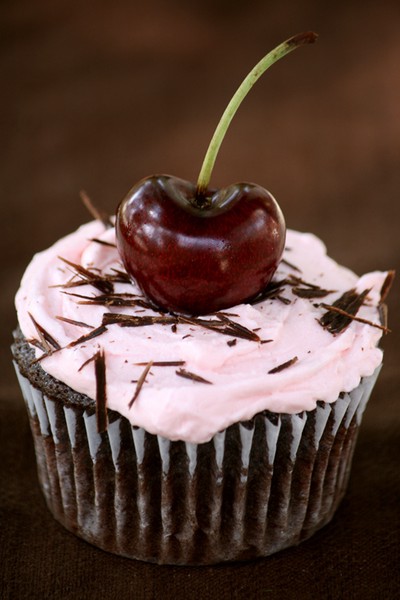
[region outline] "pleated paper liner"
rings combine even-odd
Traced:
[[[39,479],[47,504],[54,517],[70,531],[98,547],[123,556],[158,563],[196,565],[249,559],[268,555],[305,540],[330,520],[345,492],[361,417],[378,374],[379,369],[349,394],[343,394],[332,404],[320,402],[315,410],[294,415],[265,412],[257,415],[250,421],[232,425],[205,444],[174,442],[132,426],[127,419],[109,410],[109,425],[106,433],[97,433],[94,402],[90,407],[67,403],[45,395],[24,376],[15,365],[29,414],[36,453]]]

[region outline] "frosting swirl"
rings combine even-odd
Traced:
[[[62,348],[41,359],[43,369],[75,390],[96,399],[96,383],[92,358],[101,347],[105,352],[108,407],[127,417],[131,423],[168,439],[202,443],[234,422],[246,420],[265,409],[275,412],[294,413],[314,409],[318,400],[334,402],[342,391],[347,392],[357,387],[362,377],[371,375],[382,360],[382,351],[377,347],[382,330],[354,319],[344,331],[335,336],[318,322],[326,311],[321,302],[330,305],[347,290],[369,291],[356,316],[379,324],[380,291],[387,273],[374,271],[360,278],[328,257],[323,243],[313,235],[288,230],[284,257],[274,277],[274,282],[282,282],[283,289],[257,303],[235,306],[222,314],[203,317],[214,324],[207,327],[190,320],[179,319],[177,324],[149,307],[135,284],[126,280],[115,244],[115,230],[95,221],[83,226],[48,249],[34,256],[23,277],[16,299],[19,324],[25,337],[31,341],[38,338],[37,324],[50,335]],[[111,316],[115,314],[137,316],[138,326],[122,326]],[[236,328],[227,336],[227,319],[251,332],[254,338],[238,337]],[[131,299],[131,306],[117,306],[105,301],[108,289],[110,296]],[[135,401],[131,403],[144,368],[152,360],[153,364]],[[312,290],[302,296],[296,290],[295,281],[302,289],[327,291],[323,298],[312,297]],[[78,340],[94,331],[99,333],[94,338]],[[43,349],[35,347],[36,357],[43,355]]]

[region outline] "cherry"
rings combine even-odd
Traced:
[[[290,38],[265,56],[246,77],[228,105],[216,129],[206,154],[196,185],[188,181],[168,175],[152,175],[137,182],[117,208],[116,231],[118,249],[127,272],[134,279],[150,301],[163,310],[196,315],[211,313],[252,299],[269,283],[279,263],[284,249],[286,228],[283,215],[273,196],[261,186],[251,183],[237,183],[218,190],[208,187],[217,154],[228,127],[238,107],[253,85],[269,66],[302,44],[315,42],[317,36],[311,31]]]
[[[195,184],[166,175],[153,175],[136,184],[119,210],[117,224],[118,244],[125,263],[144,293],[158,306],[170,311],[194,314],[204,314],[216,311],[250,299],[266,286],[273,274],[283,251],[285,238],[285,228],[283,216],[275,200],[266,190],[253,184],[243,183],[230,186],[222,190],[210,192],[208,208],[199,208],[191,203],[196,193]]]

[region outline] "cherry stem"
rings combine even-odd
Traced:
[[[238,108],[248,93],[255,83],[267,69],[280,59],[298,47],[305,44],[314,43],[318,37],[316,33],[312,32],[304,32],[294,36],[279,45],[262,58],[250,72],[241,84],[230,101],[219,122],[209,145],[200,171],[197,183],[196,196],[199,206],[203,205],[211,177],[216,158],[220,147],[229,126]]]

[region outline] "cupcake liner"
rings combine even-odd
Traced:
[[[36,454],[39,479],[47,504],[54,517],[69,530],[98,547],[120,555],[152,562],[174,564],[207,564],[266,556],[306,539],[331,519],[346,489],[357,435],[363,412],[379,371],[361,381],[360,385],[350,393],[342,394],[333,404],[319,402],[315,410],[293,415],[262,412],[247,422],[238,423],[215,435],[209,443],[197,444],[169,440],[133,426],[119,414],[109,410],[109,425],[106,433],[97,433],[95,407],[65,402],[45,395],[22,374],[16,364],[16,369],[29,414]]]

